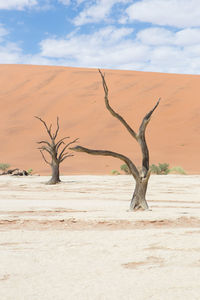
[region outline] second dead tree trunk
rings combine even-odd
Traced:
[[[130,205],[130,211],[137,210],[148,210],[149,208],[146,199],[146,194],[148,182],[150,176],[149,163],[149,152],[145,138],[145,134],[146,128],[150,120],[153,113],[159,104],[160,98],[154,107],[150,112],[145,115],[139,128],[138,133],[135,132],[124,119],[124,118],[113,110],[109,103],[108,96],[108,88],[105,79],[105,77],[99,69],[102,80],[105,96],[104,96],[106,107],[110,113],[122,123],[134,139],[139,143],[142,153],[142,168],[140,172],[133,162],[127,157],[121,154],[115,152],[104,150],[94,150],[86,148],[81,146],[77,146],[70,149],[79,152],[83,152],[94,155],[98,155],[109,156],[117,158],[121,160],[126,163],[130,171],[130,173],[134,178],[136,183],[135,188]]]
[[[65,159],[69,157],[74,156],[73,154],[69,154],[66,150],[71,144],[75,143],[78,139],[73,140],[73,141],[66,144],[65,144],[64,140],[69,138],[70,137],[65,137],[57,141],[56,140],[59,130],[59,119],[57,116],[57,127],[55,133],[52,132],[52,124],[48,127],[45,121],[39,117],[35,117],[42,122],[49,136],[50,140],[50,141],[43,140],[37,143],[42,145],[37,149],[39,149],[44,160],[47,164],[51,166],[52,176],[48,183],[46,184],[56,184],[60,182],[60,163],[62,163]],[[50,155],[51,159],[50,163],[46,158],[43,152],[45,151]],[[61,146],[63,146],[63,149],[59,152]]]

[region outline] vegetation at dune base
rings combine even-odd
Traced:
[[[185,175],[186,174],[185,170],[181,167],[180,166],[176,166],[170,169],[170,173],[179,174]]]
[[[172,174],[179,174],[184,175],[186,174],[185,170],[181,167],[180,166],[176,166],[171,168],[169,168],[169,164],[167,163],[159,163],[158,165],[152,164],[150,167],[151,173],[153,174],[162,175],[166,175],[171,173]],[[129,175],[130,173],[128,166],[125,164],[124,164],[120,166],[120,170],[123,171],[122,175]],[[121,174],[120,172],[116,170],[112,170],[112,175],[121,175]]]
[[[10,167],[10,165],[6,163],[0,163],[0,170],[5,171]]]
[[[30,167],[27,171],[28,174],[31,175],[33,171],[32,167],[31,169]]]
[[[130,173],[131,175],[130,170],[126,164],[124,164],[120,166],[120,168],[124,173],[125,171],[125,174],[129,175]]]
[[[158,165],[152,164],[150,167],[151,173],[159,175],[166,175],[170,173],[169,164],[167,163],[159,163]]]
[[[184,175],[186,174],[185,170],[181,167],[180,166],[176,166],[171,168],[169,168],[169,164],[167,163],[159,163],[158,165],[152,164],[150,167],[151,171],[153,174],[162,175],[166,175],[170,173],[173,174],[180,174]]]
[[[112,170],[111,174],[114,175],[120,175],[120,172],[116,170]]]

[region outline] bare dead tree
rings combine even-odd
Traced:
[[[148,210],[149,208],[146,199],[146,194],[148,182],[150,176],[149,163],[149,152],[145,138],[145,134],[146,128],[150,120],[153,113],[159,104],[160,98],[156,104],[150,112],[146,114],[142,121],[137,133],[132,129],[122,116],[113,110],[109,103],[108,94],[108,88],[105,79],[105,75],[99,70],[102,80],[105,96],[104,95],[105,103],[106,107],[113,117],[117,118],[125,127],[133,138],[139,143],[142,153],[142,168],[140,172],[133,162],[127,157],[121,154],[115,152],[104,150],[94,150],[79,146],[73,147],[69,149],[79,152],[83,152],[94,155],[111,156],[119,159],[126,163],[131,173],[134,178],[136,183],[135,188],[130,205],[130,211],[141,209],[142,210]]]
[[[59,169],[60,165],[65,159],[74,155],[67,152],[66,151],[69,146],[77,141],[79,139],[76,139],[66,144],[65,143],[64,141],[70,137],[65,137],[57,141],[56,141],[59,130],[60,129],[59,124],[59,119],[57,116],[57,127],[54,133],[52,131],[52,124],[48,127],[45,121],[41,118],[37,116],[35,116],[44,126],[47,132],[50,139],[50,141],[43,140],[38,142],[41,146],[38,148],[44,160],[47,164],[51,166],[52,174],[50,181],[46,183],[49,184],[55,184],[60,182],[60,174]],[[45,151],[50,155],[51,159],[50,163],[46,158],[44,154],[44,150]]]

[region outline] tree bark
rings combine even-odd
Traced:
[[[148,177],[144,177],[146,178],[141,177],[136,180],[135,190],[134,191],[130,205],[130,211],[141,210],[148,210],[149,208],[146,199],[146,194],[148,183],[148,182],[150,175],[150,171],[147,176]]]
[[[60,177],[59,166],[59,162],[52,162],[51,167],[52,171],[52,175],[51,179],[46,183],[49,184],[56,184],[62,181],[60,179],[59,175]]]

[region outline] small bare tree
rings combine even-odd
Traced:
[[[111,156],[119,159],[126,163],[130,171],[136,182],[135,188],[131,202],[130,207],[131,211],[140,209],[145,210],[149,210],[148,205],[146,199],[146,193],[148,182],[150,176],[149,163],[149,152],[145,138],[145,134],[146,128],[150,120],[151,116],[159,104],[160,98],[154,107],[150,112],[146,114],[142,121],[141,125],[140,125],[138,133],[135,132],[124,119],[124,118],[113,110],[109,103],[108,96],[108,88],[105,79],[105,75],[99,70],[102,80],[105,96],[105,103],[106,107],[110,113],[122,123],[131,135],[139,144],[141,148],[142,154],[142,168],[140,172],[133,162],[127,157],[121,154],[115,152],[104,150],[94,150],[79,146],[73,147],[69,149],[80,152],[84,152],[89,154],[96,155]]]
[[[34,117],[38,119],[38,120],[42,122],[47,132],[50,139],[50,141],[42,140],[37,143],[42,145],[38,148],[44,160],[47,164],[51,166],[52,172],[52,176],[50,180],[47,184],[55,184],[60,182],[60,174],[59,169],[60,163],[62,163],[65,159],[69,157],[74,156],[73,154],[69,154],[66,150],[71,144],[75,143],[78,139],[73,140],[73,141],[66,144],[65,144],[64,140],[69,138],[70,137],[65,137],[57,141],[56,140],[59,130],[59,119],[57,116],[57,127],[54,133],[52,131],[52,124],[48,127],[45,121],[41,118],[37,116]],[[50,155],[51,159],[50,163],[46,158],[43,152],[45,151]],[[63,147],[62,149],[59,154],[59,150],[62,145]]]

